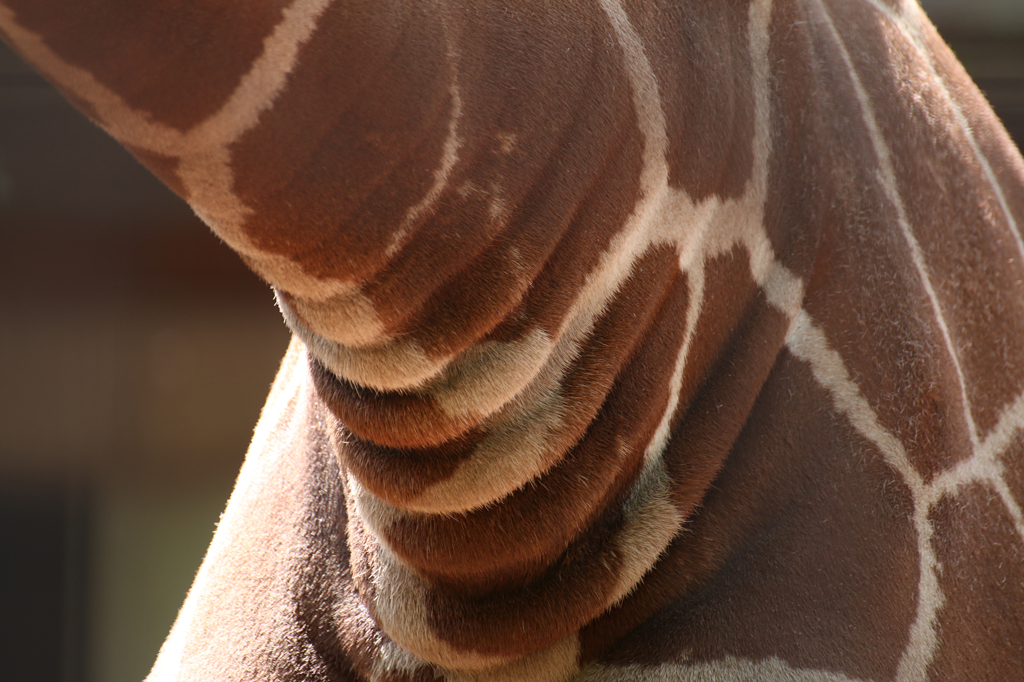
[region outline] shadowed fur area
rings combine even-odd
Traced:
[[[178,194],[271,286],[293,338],[213,543],[148,680],[410,681],[897,680],[1013,679],[1024,666],[1024,473],[1024,162],[1000,123],[915,2],[908,0],[624,0],[487,2],[0,0],[0,32],[14,48]]]

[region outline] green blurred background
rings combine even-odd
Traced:
[[[0,677],[15,682],[136,682],[145,676],[197,569],[228,495],[288,336],[267,290],[183,205],[5,49],[0,48]],[[927,0],[923,3],[1018,141],[1024,141],[1024,0]]]

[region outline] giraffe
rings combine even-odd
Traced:
[[[0,30],[14,48],[175,191],[271,286],[293,336],[220,526],[148,680],[790,680],[1020,679],[1024,654],[1024,241],[1024,162],[982,97],[913,0],[797,0],[385,3],[297,0],[235,3],[0,0]]]

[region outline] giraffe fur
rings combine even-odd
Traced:
[[[182,197],[272,287],[293,337],[216,537],[148,680],[540,681],[1012,679],[1021,670],[1024,645],[1024,239],[1024,160],[917,4],[908,0],[799,0],[380,3],[268,0],[243,18],[229,3],[154,2],[149,9],[91,14],[104,0],[58,10],[59,0],[0,0],[0,31],[15,48]],[[234,25],[221,46],[184,54],[173,44]],[[100,46],[73,27],[96,20],[124,29]],[[163,23],[174,16],[157,49],[129,37]]]

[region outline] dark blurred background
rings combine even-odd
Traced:
[[[0,680],[14,682],[137,682],[146,675],[191,582],[229,493],[288,337],[269,290],[181,202],[4,48],[0,55]]]
[[[8,51],[0,51],[0,678],[18,682],[136,682],[145,676],[191,582],[230,490],[288,336],[266,288],[174,197]],[[1018,142],[1024,141],[1024,0],[925,0],[924,5]]]

